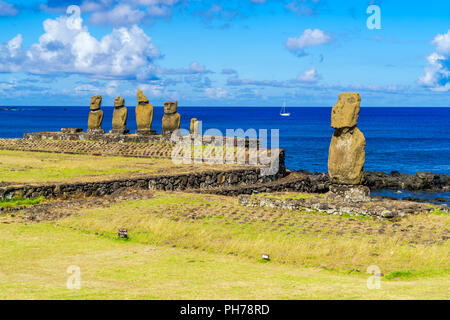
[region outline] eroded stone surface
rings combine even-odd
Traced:
[[[113,114],[112,124],[112,128],[111,132],[114,133],[123,133],[127,131],[127,125],[128,111],[126,107],[125,106],[125,102],[123,98],[119,96],[115,98],[114,105],[115,108]]]
[[[103,111],[99,108],[101,108],[102,98],[100,95],[95,95],[91,97],[90,106],[90,110],[88,121],[88,130],[102,130],[102,123],[104,115]]]
[[[192,118],[190,124],[190,134],[193,135],[191,134],[196,134],[200,133],[199,130],[199,122],[197,118]]]
[[[238,199],[240,205],[252,207],[268,207],[278,209],[282,209],[306,211],[317,211],[335,215],[342,215],[346,214],[355,215],[361,215],[375,217],[382,219],[391,219],[404,216],[409,214],[430,213],[435,210],[429,204],[408,201],[381,199],[371,199],[371,201],[352,201],[354,202],[336,200],[332,201],[329,199],[315,195],[311,195],[311,197],[302,199],[279,199],[268,197],[245,195],[240,195]],[[448,213],[449,208],[441,205],[433,205],[437,208]]]
[[[361,97],[358,93],[350,92],[340,93],[337,103],[333,106],[332,110],[331,121],[331,127],[336,129],[340,128],[353,127],[357,125],[358,117],[359,117]]]
[[[365,138],[361,131],[356,127],[350,128],[336,129],[331,141],[329,149],[328,170],[331,182],[337,184],[347,184],[354,185],[361,184],[363,177],[363,168],[365,161],[365,147],[366,143]]]
[[[136,117],[137,129],[137,133],[142,134],[151,134],[151,127],[153,119],[153,115],[154,111],[153,105],[149,103],[149,101],[142,91],[138,88],[137,97],[138,104],[135,109]]]
[[[370,195],[370,190],[368,187],[360,185],[355,186],[353,185],[330,185],[330,191],[325,195],[325,199],[332,201],[353,202],[366,202],[371,200]]]
[[[165,136],[166,135],[170,134],[180,128],[181,118],[180,114],[177,111],[178,102],[176,101],[168,101],[164,103],[164,115],[162,119],[162,132]]]

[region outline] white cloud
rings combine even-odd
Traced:
[[[332,38],[319,29],[307,29],[297,38],[289,38],[285,43],[286,48],[290,51],[299,56],[304,56],[308,54],[304,50],[309,47],[316,46],[328,43],[332,41]]]
[[[110,0],[104,0],[99,3],[89,0],[82,3],[81,8],[83,12],[92,12],[89,22],[93,24],[102,25],[124,26],[152,21],[153,18],[163,18],[171,16],[173,7],[181,1],[179,0],[130,0],[126,1]]]
[[[215,99],[219,99],[224,98],[228,95],[228,91],[225,90],[219,87],[217,88],[206,88],[205,91],[206,95],[211,98]]]
[[[116,93],[119,86],[119,85],[118,81],[114,80],[108,83],[105,90],[108,96],[114,96]]]
[[[294,0],[285,5],[286,9],[302,17],[309,16],[313,16],[317,14],[318,14],[318,8],[325,3],[323,2],[325,1],[315,0]]]
[[[425,68],[425,74],[419,78],[418,82],[422,85],[431,88],[431,90],[445,92],[450,90],[450,69],[449,71],[450,63],[450,30],[445,34],[438,34],[431,43],[436,46],[436,52],[434,52],[427,57],[427,61],[428,63]]]
[[[320,77],[317,72],[317,71],[314,67],[310,67],[312,68],[305,70],[302,74],[298,76],[296,80],[300,82],[309,83],[313,83],[318,81]]]
[[[431,43],[436,46],[436,50],[437,52],[442,54],[449,55],[450,53],[450,28],[446,34],[438,34]]]
[[[91,23],[101,25],[109,25],[118,26],[136,24],[140,23],[146,14],[142,11],[138,9],[133,8],[127,4],[117,4],[112,10],[106,11],[98,11],[91,14],[90,21]]]
[[[75,23],[65,16],[54,19],[46,19],[43,24],[45,32],[39,39],[38,43],[34,44],[25,52],[22,48],[22,36],[18,35],[6,44],[0,45],[0,71],[7,72],[16,72],[20,71],[38,74],[76,73],[89,75],[95,78],[128,78],[133,79],[144,70],[152,65],[153,60],[160,57],[158,49],[153,45],[150,37],[145,34],[143,30],[135,25],[129,28],[124,27],[116,28],[109,34],[98,40],[90,34],[87,27],[83,26],[81,18]]]
[[[165,87],[161,85],[140,84],[139,84],[138,87],[139,88],[144,92],[149,99],[155,98],[155,97],[159,98],[164,96],[165,91]]]
[[[0,72],[19,72],[21,68],[20,65],[24,61],[25,57],[24,52],[23,54],[22,48],[23,38],[21,34],[18,35],[5,44],[0,44]]]
[[[0,0],[0,16],[14,16],[18,14],[18,10],[15,7],[15,6],[7,2]]]
[[[82,85],[77,86],[74,88],[74,92],[78,95],[89,95],[99,92],[99,88],[90,84],[84,84]]]
[[[197,62],[192,62],[188,68],[169,69],[163,68],[158,68],[158,73],[163,74],[173,75],[176,74],[202,74],[213,73],[213,72],[209,70],[204,66],[201,65]]]

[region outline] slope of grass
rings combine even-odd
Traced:
[[[323,266],[342,272],[358,269],[363,270],[371,265],[378,265],[385,274],[399,270],[414,270],[425,276],[449,274],[449,240],[433,243],[426,239],[421,243],[413,243],[408,240],[423,236],[419,233],[408,234],[409,239],[404,238],[405,230],[390,234],[382,233],[365,234],[364,230],[356,232],[362,226],[367,229],[384,228],[386,223],[374,220],[353,219],[344,217],[333,217],[303,213],[257,208],[242,208],[238,206],[235,199],[224,197],[165,192],[159,193],[152,199],[126,202],[114,205],[110,208],[86,209],[81,215],[60,221],[61,226],[78,228],[91,233],[101,233],[112,239],[119,228],[127,228],[133,242],[159,246],[172,246],[195,249],[200,249],[217,254],[235,255],[258,261],[263,253],[268,253],[274,262],[309,267]],[[441,216],[431,216],[436,218],[434,230],[439,227],[443,233],[449,217]],[[350,227],[345,233],[333,232],[342,227]],[[422,235],[427,236],[429,231],[425,230]],[[315,228],[311,230],[311,219]]]
[[[263,264],[256,260],[195,250],[141,244],[137,241],[122,241],[112,237],[108,238],[78,230],[63,228],[47,223],[26,225],[1,225],[0,237],[0,299],[448,299],[448,276],[404,281],[389,281],[381,280],[381,290],[369,290],[366,285],[369,274],[342,274],[311,268],[303,268],[295,265],[270,262]],[[70,265],[80,267],[81,289],[67,289],[66,285],[69,275],[66,271]]]
[[[164,174],[177,174],[210,170],[216,170],[233,169],[232,165],[215,165],[213,166],[205,164],[181,165],[176,165],[169,159],[138,158],[122,157],[102,157],[82,155],[13,151],[0,150],[0,182],[20,184],[29,183],[85,182],[119,178],[127,178],[136,177],[141,175]]]
[[[7,208],[22,207],[27,207],[41,203],[45,202],[47,200],[43,197],[37,197],[39,198],[21,199],[16,199],[18,198],[0,200],[0,208],[9,209]]]

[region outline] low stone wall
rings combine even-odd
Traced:
[[[243,186],[206,190],[206,192],[224,195],[236,196],[242,194],[250,194],[287,191],[293,192],[312,193],[325,193],[329,191],[330,183],[328,174],[324,173],[311,173],[307,171],[289,172],[290,177],[263,185]],[[394,173],[388,174],[379,172],[365,171],[363,185],[368,187],[372,190],[388,189],[395,190],[426,191],[450,192],[450,177],[444,174],[422,173],[420,172],[414,175]]]
[[[278,209],[282,209],[304,211],[315,211],[329,214],[338,215],[348,214],[357,216],[361,215],[385,219],[391,219],[411,214],[426,213],[431,213],[435,209],[426,204],[407,201],[395,200],[375,199],[365,202],[353,202],[331,201],[325,197],[321,197],[316,195],[311,195],[311,197],[303,199],[280,199],[268,197],[264,197],[255,195],[240,195],[238,199],[240,205],[252,207],[268,207]],[[445,206],[433,205],[437,208],[448,213],[449,208]]]
[[[69,141],[91,141],[109,143],[153,143],[173,144],[170,136],[164,135],[115,134],[107,133],[74,132],[75,129],[64,128],[61,132],[40,132],[24,133],[23,140],[46,140]],[[242,138],[234,137],[224,137],[202,136],[202,145],[212,145],[221,139],[224,146],[227,142],[235,146],[242,145],[246,148],[253,146],[261,147],[261,140],[259,139]],[[195,137],[190,135],[191,140],[194,141]]]
[[[79,195],[88,196],[100,196],[110,194],[119,189],[126,188],[138,188],[154,190],[170,190],[203,189],[214,188],[220,186],[225,186],[248,185],[273,181],[280,177],[281,173],[270,176],[265,176],[260,174],[261,169],[257,168],[242,169],[225,171],[213,171],[189,174],[152,176],[144,178],[109,180],[89,183],[62,184],[42,185],[28,185],[17,187],[6,187],[0,188],[0,200],[14,198],[12,197],[35,198],[41,196],[48,198],[55,198],[63,196]]]
[[[278,180],[262,184],[235,186],[215,188],[201,191],[199,192],[230,196],[237,196],[243,194],[251,195],[252,194],[276,192],[285,192],[318,193],[324,193],[328,192],[330,183],[326,174],[308,175],[299,175],[295,173],[289,173],[289,176],[283,178]]]

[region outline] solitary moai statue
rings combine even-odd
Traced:
[[[177,113],[177,109],[178,103],[177,101],[168,101],[164,103],[164,115],[162,119],[162,131],[163,135],[167,135],[172,133],[180,128],[181,117],[179,113]]]
[[[199,122],[197,118],[192,118],[190,124],[190,134],[192,135],[196,134],[200,134],[199,129]]]
[[[102,128],[102,123],[104,115],[103,111],[101,110],[102,96],[98,95],[91,96],[90,107],[91,112],[90,110],[88,121],[88,130],[86,130],[90,133],[104,133],[104,130]]]
[[[136,133],[146,135],[150,134],[154,134],[155,132],[151,130],[154,109],[152,104],[150,104],[147,98],[142,91],[138,88],[137,94],[137,98],[138,104],[135,110],[137,126],[137,130]]]
[[[331,125],[335,130],[331,142],[329,150],[328,169],[330,177],[330,181],[337,184],[356,185],[361,184],[363,177],[363,168],[365,160],[365,146],[366,142],[363,133],[357,127],[357,122],[359,115],[361,98],[358,93],[341,93],[337,102],[332,109],[331,121]]]
[[[341,93],[336,104],[333,107],[331,117],[331,125],[335,130],[329,147],[328,170],[331,184],[329,194],[333,197],[338,197],[342,200],[349,201],[365,201],[369,200],[370,190],[366,187],[360,185],[363,179],[363,168],[365,161],[365,147],[366,143],[364,135],[357,127],[357,123],[359,115],[361,98],[358,93]]]
[[[115,108],[113,114],[112,124],[112,128],[111,133],[116,134],[121,134],[128,133],[127,127],[127,123],[128,113],[127,109],[125,106],[125,102],[123,98],[119,96],[114,100],[114,106]]]

